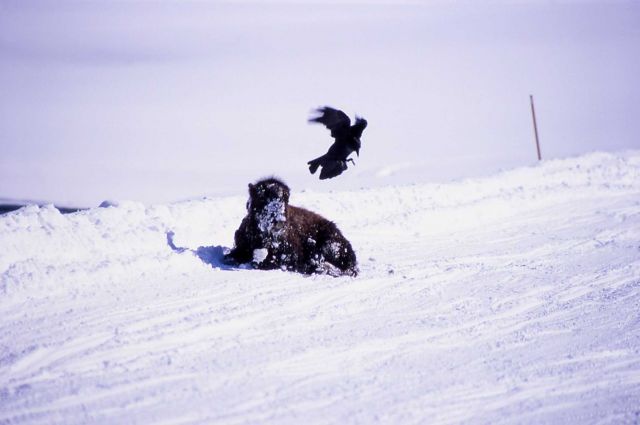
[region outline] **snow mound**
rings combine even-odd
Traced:
[[[449,184],[386,187],[334,193],[292,192],[290,203],[316,211],[337,223],[357,251],[361,273],[357,279],[232,268],[220,261],[245,213],[245,195],[149,206],[134,202],[111,201],[104,207],[63,215],[52,206],[29,206],[0,217],[0,423],[22,424],[143,423],[525,423],[634,423],[640,415],[640,151],[615,154],[598,153],[507,171],[485,179],[471,179]],[[247,182],[238,182],[239,193]]]

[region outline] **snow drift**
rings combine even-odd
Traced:
[[[127,201],[63,216],[53,207],[30,206],[0,217],[0,423],[22,424],[137,423],[438,423],[634,423],[640,416],[640,152],[615,154],[598,153],[505,172],[489,178],[438,185],[429,184],[331,193],[298,192],[292,187],[291,202],[318,212],[337,223],[353,244],[362,270],[359,278],[305,277],[295,273],[228,268],[220,262],[225,249],[232,246],[234,231],[244,214],[246,182],[238,182],[237,196],[149,206]]]

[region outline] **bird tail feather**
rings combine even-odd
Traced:
[[[313,174],[317,171],[318,168],[321,164],[321,157],[317,158],[308,162],[309,168],[310,173]]]

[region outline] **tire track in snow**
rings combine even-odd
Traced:
[[[356,280],[301,276],[292,273],[218,270],[189,253],[175,254],[166,244],[164,223],[191,248],[219,243],[218,233],[232,234],[239,221],[216,201],[147,209],[140,207],[83,213],[102,222],[86,220],[77,226],[110,231],[124,251],[112,253],[106,241],[72,262],[55,263],[55,250],[63,241],[74,247],[83,240],[66,231],[56,235],[59,217],[43,217],[51,234],[35,234],[48,256],[41,264],[51,261],[60,269],[34,276],[34,286],[26,286],[1,302],[0,368],[9,372],[0,383],[0,421],[15,423],[288,423],[332,421],[338,423],[509,423],[633,421],[633,407],[640,404],[639,362],[640,336],[638,276],[640,272],[638,181],[621,172],[619,184],[600,185],[607,175],[566,172],[563,163],[522,171],[528,178],[511,177],[433,187],[392,188],[345,194],[305,195],[333,216],[357,247],[362,273]],[[87,274],[60,280],[67,267],[79,268],[88,263]],[[109,261],[98,271],[95,266],[102,251]],[[219,209],[224,218],[212,225],[206,223]],[[354,213],[369,204],[366,218]],[[144,253],[125,249],[142,243]],[[19,278],[30,269],[27,264],[13,276]],[[497,207],[500,219],[487,214]],[[28,246],[28,232],[19,246]],[[560,174],[569,183],[555,181]]]

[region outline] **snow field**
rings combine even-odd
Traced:
[[[440,185],[426,184],[326,193],[292,191],[291,204],[309,208],[336,222],[357,252],[361,274],[355,279],[225,267],[220,260],[244,214],[247,181],[239,183],[237,196],[149,206],[129,201],[64,216],[52,207],[29,207],[0,217],[0,423],[22,424],[129,423],[213,423],[236,424],[273,423],[638,423],[640,414],[640,152],[614,154],[597,153],[509,171],[487,178]]]

